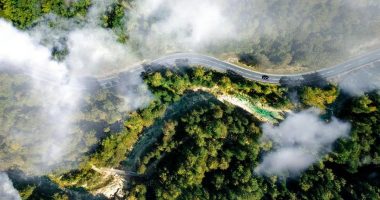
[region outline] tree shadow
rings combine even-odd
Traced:
[[[282,86],[290,88],[296,88],[304,86],[315,87],[326,88],[329,84],[330,83],[317,72],[315,73],[307,74],[300,76],[293,76],[295,77],[290,76],[282,77],[279,82]]]

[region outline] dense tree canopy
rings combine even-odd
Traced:
[[[44,1],[38,0],[0,0],[0,16],[13,22],[14,25],[22,29],[26,28],[32,24],[35,20],[45,14],[52,12],[58,15],[65,17],[73,17],[77,15],[84,16],[86,15],[88,7],[91,5],[91,1],[89,0],[68,1],[62,0],[48,0]]]
[[[338,95],[338,91],[336,87],[332,86],[329,86],[328,88],[308,87],[303,87],[300,92],[300,97],[301,101],[304,105],[318,108],[322,110],[325,110],[327,105],[332,104],[336,99]]]
[[[279,179],[275,176],[271,177],[262,177],[251,172],[260,160],[260,154],[263,150],[258,140],[261,134],[257,121],[237,108],[229,107],[211,102],[207,105],[201,105],[183,114],[181,118],[168,119],[162,127],[162,135],[159,141],[147,150],[142,158],[138,172],[146,176],[146,180],[137,179],[132,185],[130,196],[142,199],[154,196],[158,199],[314,199],[380,199],[380,184],[378,171],[380,162],[379,136],[380,131],[378,123],[380,116],[376,108],[380,105],[380,97],[377,93],[358,98],[355,98],[345,103],[346,109],[339,115],[342,117],[353,122],[351,135],[336,142],[333,152],[327,155],[299,176],[293,179]]]
[[[263,197],[264,188],[260,187],[262,179],[252,179],[252,167],[254,167],[259,153],[259,146],[257,141],[260,134],[260,130],[257,123],[253,117],[237,108],[228,107],[220,103],[211,103],[199,107],[183,115],[180,120],[170,120],[165,123],[162,129],[162,137],[157,145],[143,157],[139,172],[144,173],[150,170],[154,170],[153,174],[149,178],[154,195],[159,199],[184,199],[196,197],[202,199],[208,198],[215,199],[226,198],[235,199],[239,197],[249,197],[257,199]]]
[[[379,144],[380,96],[375,92],[356,98],[337,98],[346,100],[338,111],[338,117],[352,122],[352,131],[350,136],[339,140],[334,144],[333,151],[296,178],[288,179],[274,176],[265,177],[255,174],[253,170],[261,160],[262,153],[270,147],[261,144],[259,140],[261,134],[260,121],[240,108],[222,103],[210,94],[207,98],[201,92],[192,89],[202,87],[212,89],[219,87],[218,91],[232,94],[241,93],[266,101],[274,107],[280,107],[289,103],[285,97],[286,89],[277,86],[254,83],[232,75],[228,75],[199,68],[184,70],[160,70],[144,74],[144,78],[156,98],[149,106],[130,114],[121,130],[102,129],[105,133],[97,149],[84,160],[79,169],[60,175],[48,176],[62,188],[76,188],[85,185],[88,190],[101,187],[105,183],[100,174],[91,169],[92,165],[99,167],[127,168],[136,171],[140,176],[130,178],[127,187],[127,196],[139,199],[149,199],[153,197],[160,199],[332,199],[378,199],[380,192],[379,174],[380,154]],[[82,114],[77,117],[84,123],[111,123],[123,116],[118,111],[117,105],[120,100],[107,90],[98,90],[95,96],[85,97]],[[14,102],[12,109],[2,104],[2,112],[17,113],[18,107],[33,106],[33,101],[21,100],[25,97],[24,80],[13,77],[16,82],[7,82],[10,75],[1,75],[4,82],[1,92],[1,97],[6,100],[10,98],[19,100]],[[337,94],[336,88],[332,87],[323,88],[306,87],[301,90],[301,99],[306,106],[325,106],[334,102]],[[26,200],[36,197],[47,197],[42,186],[31,183],[18,185],[16,180],[16,186]],[[48,194],[57,199],[72,198],[73,194],[60,190]]]

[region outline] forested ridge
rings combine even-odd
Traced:
[[[191,199],[195,198],[204,199],[378,199],[380,194],[378,168],[379,170],[379,124],[378,126],[380,96],[374,92],[370,94],[359,98],[353,98],[343,104],[346,109],[339,113],[342,119],[351,121],[353,127],[350,137],[338,140],[334,146],[334,151],[312,166],[298,177],[285,179],[281,177],[263,177],[254,173],[253,169],[258,163],[263,152],[268,151],[267,146],[262,146],[258,139],[262,134],[258,120],[249,116],[240,109],[214,102],[194,108],[183,114],[180,118],[176,117],[166,120],[162,127],[162,134],[161,139],[146,151],[138,168],[139,173],[146,174],[148,178],[134,181],[129,196],[141,199],[154,197],[158,199]],[[308,87],[300,88],[302,104],[306,107],[323,105],[322,110],[336,99],[336,88],[329,86],[323,89]]]
[[[131,114],[124,124],[123,131],[116,133],[111,133],[78,169],[59,176],[53,175],[49,177],[62,188],[75,188],[86,185],[87,189],[102,187],[103,181],[101,175],[91,169],[91,165],[109,167],[136,171],[140,176],[130,177],[125,190],[128,199],[263,199],[378,199],[380,190],[378,173],[379,165],[379,111],[380,97],[376,92],[355,98],[345,98],[344,104],[337,111],[337,116],[352,123],[352,130],[349,137],[340,139],[334,144],[333,151],[298,176],[291,178],[273,176],[267,177],[256,174],[253,170],[261,160],[263,153],[269,151],[271,147],[261,143],[259,139],[262,134],[259,120],[238,107],[220,102],[214,97],[205,97],[202,93],[175,86],[181,81],[183,86],[198,86],[211,87],[219,81],[229,82],[233,90],[240,89],[250,95],[267,94],[263,98],[274,98],[274,102],[286,102],[282,93],[277,94],[270,91],[286,90],[273,86],[249,82],[239,77],[225,75],[200,68],[182,71],[164,70],[145,74],[144,78],[157,99],[147,107]],[[324,106],[320,108],[337,109],[331,99],[342,100],[341,94],[337,97],[335,86],[328,86],[324,88],[310,87],[299,88],[302,109],[312,106]],[[153,131],[157,138],[153,143],[148,142],[141,151],[133,148],[138,146],[143,135]],[[17,188],[25,193],[33,189],[31,197],[39,197],[39,186],[16,184]],[[174,112],[171,105],[178,101],[180,112]],[[73,195],[57,189],[58,194],[69,197]],[[139,151],[138,159],[127,160],[130,156],[134,156]],[[194,96],[183,101],[184,96]],[[198,95],[201,100],[194,100]],[[312,95],[314,90],[317,95]]]
[[[41,126],[35,127],[39,120],[51,122],[47,119],[27,118],[41,112],[41,104],[37,101],[38,93],[29,92],[30,79],[23,75],[5,71],[0,74],[0,170],[6,170],[23,199],[52,199],[56,200],[79,199],[105,199],[103,195],[94,192],[111,184],[114,178],[106,178],[93,168],[119,169],[137,174],[126,177],[125,186],[119,189],[125,194],[123,199],[380,199],[380,96],[378,92],[371,92],[359,97],[349,97],[334,85],[319,87],[310,85],[291,88],[249,81],[233,73],[222,73],[195,66],[180,66],[174,69],[163,66],[157,69],[148,70],[141,75],[154,97],[147,106],[128,113],[122,110],[122,99],[114,89],[106,89],[96,86],[85,93],[78,112],[73,119],[74,127],[71,134],[83,139],[70,141],[71,152],[66,155],[68,161],[59,165],[57,170],[47,175],[30,177],[24,173],[30,168],[28,161],[36,156],[26,149],[34,148],[48,136],[50,131]],[[298,16],[292,16],[301,21],[293,25],[294,19],[280,23],[278,34],[265,36],[264,32],[271,28],[252,20],[245,21],[246,26],[258,27],[263,33],[236,43],[223,44],[225,48],[209,50],[214,53],[235,53],[243,64],[254,67],[281,67],[291,65],[306,67],[320,67],[349,54],[340,50],[346,48],[347,35],[354,35],[360,44],[362,38],[378,36],[378,24],[366,23],[362,20],[376,21],[375,17],[338,4],[340,0],[306,1],[292,0],[274,1],[259,1],[265,11],[271,11],[271,18],[280,20],[294,12],[292,5],[303,12]],[[260,119],[237,106],[218,100],[215,96],[222,95],[243,95],[270,108],[301,111],[313,106],[321,110],[321,119],[329,121],[332,115],[351,123],[352,128],[348,137],[342,138],[333,143],[332,151],[297,177],[265,176],[255,173],[254,169],[273,147],[260,141],[263,132]],[[20,29],[25,30],[31,29],[40,18],[47,14],[54,14],[64,18],[83,20],[93,4],[90,0],[68,1],[64,0],[28,1],[0,0],[0,17],[4,18]],[[128,9],[134,8],[124,1],[114,1],[101,16],[98,24],[117,33],[119,42],[132,45],[137,52],[143,44],[129,38],[129,27],[125,23],[145,32],[153,19],[143,17],[137,24],[129,23]],[[32,135],[23,142],[18,143],[7,133],[22,133],[34,127],[39,136]],[[234,7],[235,12],[250,13],[248,19],[257,18],[257,13],[246,11],[254,8],[252,3],[248,6]],[[291,92],[297,93],[300,101],[295,104],[290,100]],[[370,30],[365,33],[355,28],[359,23]],[[53,57],[66,56],[63,52],[53,52]],[[80,158],[73,156],[77,151],[84,155]],[[292,32],[287,32],[286,26],[292,25]],[[370,11],[378,9],[377,3]]]

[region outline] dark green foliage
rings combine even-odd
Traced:
[[[286,104],[285,94],[286,90],[277,86],[254,83],[240,78],[198,68],[181,71],[166,70],[145,74],[144,79],[157,98],[149,106],[132,113],[124,123],[123,129],[104,138],[94,154],[90,155],[88,160],[81,165],[80,169],[52,178],[62,188],[78,188],[83,184],[91,189],[92,185],[102,181],[101,175],[93,171],[90,166],[119,168],[124,167],[125,161],[134,149],[135,145],[147,131],[155,131],[157,136],[136,159],[136,172],[141,175],[137,177],[129,177],[127,196],[132,199],[200,199],[379,199],[380,189],[379,172],[380,156],[380,113],[378,109],[380,105],[380,97],[377,93],[351,99],[346,102],[338,116],[353,123],[350,137],[338,140],[334,146],[334,151],[312,166],[298,177],[291,179],[282,179],[275,177],[262,177],[254,174],[254,169],[260,161],[263,148],[258,141],[261,135],[260,124],[254,117],[238,108],[226,105],[214,99],[197,102],[185,109],[176,110],[169,105],[175,105],[187,95],[197,93],[188,89],[198,87],[211,88],[218,86],[224,92],[230,93],[237,91],[277,106]],[[101,114],[110,111],[118,118],[117,107],[107,106],[109,101],[116,105],[119,99],[104,91],[88,99],[88,105],[83,107],[84,117],[96,121],[113,121],[112,113],[108,118]],[[304,91],[311,103],[316,98],[322,96],[328,99],[336,94],[335,88],[324,91],[318,88],[309,88]],[[24,196],[41,194],[32,185],[19,188]],[[55,197],[65,197],[66,192],[58,192]],[[316,105],[322,105],[328,101],[318,101]],[[20,96],[13,93],[12,97],[17,98]],[[91,113],[98,113],[92,118]],[[8,93],[6,86],[3,92]]]
[[[341,113],[341,117],[352,122],[352,129],[351,136],[337,141],[332,152],[299,176],[294,179],[279,179],[275,177],[258,177],[252,171],[259,161],[261,149],[258,139],[261,134],[257,122],[250,116],[238,109],[213,102],[206,105],[200,105],[176,118],[168,119],[162,127],[162,137],[142,156],[138,172],[147,179],[136,179],[132,183],[133,192],[130,193],[130,197],[148,198],[154,196],[158,199],[324,199],[380,199],[379,167],[380,143],[380,129],[379,125],[380,115],[377,109],[380,105],[380,95],[372,94],[359,98],[352,99],[343,106],[347,109]],[[197,69],[189,73],[157,72],[146,77],[147,82],[157,96],[171,103],[173,96],[184,93],[186,89],[176,88],[172,84],[178,82],[177,77],[183,77],[196,85],[212,87],[215,74],[201,69]],[[304,88],[306,101],[313,105],[314,98],[321,98],[325,100],[315,102],[316,107],[334,102],[337,93],[336,88],[330,87],[324,90],[319,88]],[[264,86],[254,85],[255,91],[266,95]],[[236,81],[224,81],[226,88],[231,84],[237,84]],[[137,187],[147,188],[138,192]]]
[[[142,165],[150,169],[156,165],[155,172],[149,179],[153,183],[154,195],[159,199],[192,198],[196,197],[200,199],[209,198],[215,199],[224,198],[228,198],[235,199],[239,197],[249,196],[259,198],[263,196],[263,190],[259,186],[262,181],[261,179],[252,179],[252,169],[259,153],[259,145],[256,143],[260,135],[260,131],[253,117],[239,109],[226,106],[222,104],[208,104],[197,108],[183,115],[181,119],[177,121],[167,121],[162,129],[163,133],[161,140],[153,150],[147,153],[143,160]],[[213,117],[215,112],[219,112],[219,116]]]
[[[137,192],[134,188],[128,196],[137,197],[142,195],[155,196],[159,199],[192,199],[196,198],[203,199],[234,199],[238,198],[253,199],[263,198],[266,187],[262,178],[253,178],[253,169],[257,162],[260,149],[258,139],[261,135],[257,120],[252,116],[237,108],[227,106],[221,103],[210,101],[206,104],[199,104],[185,113],[180,114],[181,118],[176,117],[167,119],[162,128],[162,136],[158,143],[149,148],[145,153],[138,168],[138,173],[147,176],[148,182],[137,182],[133,188],[150,186],[145,191]],[[264,85],[248,81],[240,77],[230,76],[201,68],[194,68],[181,72],[170,70],[159,71],[148,74],[144,77],[154,94],[164,102],[171,103],[178,100],[189,88],[203,87],[207,88],[220,87],[221,91],[229,92],[236,91],[246,93],[255,98],[262,98],[263,102],[271,103],[278,106],[286,104],[283,94],[285,90],[274,85]]]
[[[296,199],[380,199],[380,176],[379,172],[380,168],[380,128],[379,124],[380,116],[380,112],[376,110],[380,105],[380,96],[374,93],[369,95],[358,98],[354,98],[345,103],[345,109],[339,115],[352,123],[352,129],[350,137],[344,138],[337,141],[333,152],[328,155],[323,160],[311,167],[296,180],[288,181],[288,186],[285,188],[274,187],[280,192],[281,198],[288,199],[291,195],[295,195]],[[271,198],[275,197],[270,193]]]
[[[125,10],[124,9],[121,4],[112,4],[107,10],[105,14],[104,14],[102,18],[103,22],[103,27],[108,28],[120,28],[124,25],[122,22],[122,18],[123,20]]]
[[[354,99],[345,106],[349,107],[341,113],[342,116],[348,118],[352,121],[352,128],[351,137],[342,140],[338,143],[337,148],[338,154],[334,157],[336,161],[341,164],[345,164],[348,168],[350,172],[357,172],[361,167],[369,165],[374,165],[378,166],[380,163],[380,149],[379,145],[380,141],[380,112],[378,109],[380,106],[380,96],[376,94],[371,94]]]
[[[111,4],[101,18],[102,22],[102,26],[105,28],[112,29],[118,37],[118,41],[122,43],[126,43],[127,42],[129,38],[128,34],[129,34],[126,29],[126,20],[127,22],[126,12],[130,10],[130,5],[129,5],[132,0],[128,0],[126,1],[119,1],[116,3]]]

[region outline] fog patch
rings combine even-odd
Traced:
[[[82,78],[88,76],[103,76],[114,73],[119,70],[128,71],[128,66],[137,60],[127,47],[117,42],[117,38],[112,31],[100,28],[98,22],[101,14],[111,2],[105,3],[98,1],[89,9],[88,19],[76,21],[64,19],[53,15],[49,15],[40,20],[38,25],[27,33],[19,31],[6,21],[0,19],[0,70],[10,69],[20,72],[30,78],[26,95],[33,106],[22,108],[33,112],[16,111],[20,116],[16,118],[17,123],[29,124],[21,127],[20,124],[11,124],[9,130],[0,133],[0,142],[5,144],[4,150],[7,154],[0,157],[1,169],[16,167],[30,174],[41,175],[57,169],[75,167],[80,161],[82,156],[88,149],[85,139],[90,136],[83,134],[77,134],[79,130],[75,123],[80,111],[80,103],[84,93],[84,85]],[[152,96],[138,74],[134,74],[133,78],[121,80],[124,85],[117,85],[118,96],[125,101],[120,112],[131,111],[146,105],[150,102]],[[62,51],[63,56],[59,59],[51,57],[53,51]],[[8,116],[4,116],[0,123],[7,123]],[[51,21],[58,20],[57,26],[51,26]]]
[[[7,174],[3,172],[0,172],[0,195],[1,199],[8,200],[21,200],[21,198],[17,190],[13,187],[13,183],[12,182],[9,178]]]
[[[332,2],[318,1],[285,0],[281,1],[254,0],[250,1],[232,0],[197,0],[193,1],[183,0],[144,0],[134,2],[133,10],[127,14],[128,20],[126,26],[135,50],[139,51],[146,56],[159,56],[168,52],[183,51],[194,51],[202,53],[238,53],[254,51],[263,51],[262,54],[271,57],[281,56],[287,53],[287,58],[291,60],[290,54],[294,57],[301,57],[308,54],[307,62],[298,64],[312,67],[318,64],[322,67],[326,64],[325,60],[337,61],[342,57],[348,57],[360,51],[364,51],[379,45],[379,41],[372,40],[380,34],[372,29],[368,31],[358,31],[358,27],[365,30],[379,25],[375,20],[380,19],[378,11],[379,2],[363,0],[358,1],[336,0]],[[263,45],[269,45],[258,50],[258,42],[263,38],[267,38]],[[334,44],[323,53],[323,46],[328,46]],[[267,55],[266,51],[272,51],[273,55]],[[313,57],[313,52],[318,53],[318,57]],[[293,56],[293,50],[299,53]],[[330,53],[334,51],[334,58]]]
[[[122,94],[121,98],[124,100],[123,107],[122,105],[121,110],[131,111],[148,105],[151,101],[154,98],[152,93],[149,91],[148,87],[143,81],[140,76],[140,75],[143,71],[143,69],[134,69],[134,70],[127,71],[129,72],[119,74],[118,78],[119,80],[119,85],[117,88],[119,94]]]
[[[369,66],[365,66],[357,70],[352,72],[345,76],[343,78],[339,83],[339,87],[344,91],[350,95],[355,96],[359,96],[364,94],[365,93],[380,89],[380,62],[378,61]]]
[[[32,78],[32,82],[29,82],[29,92],[31,100],[40,106],[32,116],[25,114],[20,115],[25,120],[31,120],[36,122],[35,126],[29,130],[20,130],[14,127],[7,133],[1,133],[1,135],[6,135],[12,144],[20,146],[18,150],[23,151],[27,148],[30,155],[20,163],[7,163],[7,165],[18,165],[31,173],[39,173],[50,170],[60,164],[65,158],[74,139],[70,125],[74,112],[77,108],[77,102],[81,95],[80,84],[74,77],[69,77],[69,71],[63,63],[59,63],[50,59],[50,53],[49,49],[37,43],[25,33],[19,31],[7,22],[0,20],[0,41],[3,45],[0,48],[0,67],[20,71]],[[37,143],[32,143],[27,138],[34,140],[40,138]]]
[[[339,138],[348,136],[351,127],[349,123],[339,121],[339,120],[333,117],[329,123],[322,121],[319,116],[320,113],[314,109],[309,109],[298,113],[291,114],[282,122],[277,126],[269,124],[264,124],[262,127],[263,131],[262,142],[266,142],[271,141],[273,144],[273,150],[265,154],[261,163],[255,168],[255,172],[261,175],[270,176],[274,175],[286,177],[291,176],[297,176],[322,157],[322,156],[331,151],[331,144]]]
[[[202,51],[204,47],[214,43],[221,42],[225,39],[231,39],[235,37],[235,27],[229,17],[226,13],[227,5],[225,1],[200,0],[190,1],[181,0],[177,1],[169,0],[147,0],[137,2],[136,7],[136,11],[130,15],[133,26],[129,26],[132,41],[139,43],[139,51],[148,56],[157,55],[158,53],[163,54],[175,51]],[[140,24],[145,20],[147,21],[145,25]]]
[[[66,59],[67,65],[71,68],[73,73],[83,75],[102,76],[124,70],[133,63],[138,61],[131,51],[128,50],[128,48],[117,42],[116,36],[108,30],[96,27],[92,27],[76,30],[71,32],[68,37],[68,47],[69,53]]]

